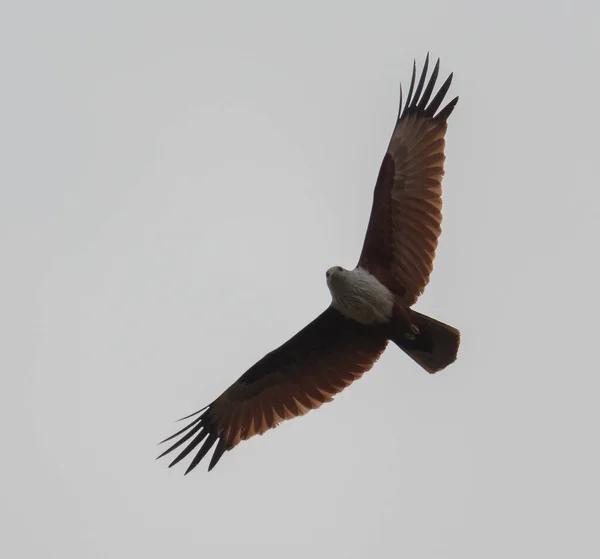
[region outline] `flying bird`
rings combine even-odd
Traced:
[[[185,474],[195,468],[216,443],[208,469],[212,469],[223,455],[241,442],[275,427],[282,421],[303,415],[327,402],[371,368],[391,341],[430,374],[439,371],[455,361],[461,335],[457,329],[413,310],[413,306],[429,281],[436,249],[441,231],[442,181],[445,157],[444,152],[447,121],[458,101],[458,96],[441,107],[452,82],[452,73],[432,97],[439,71],[439,58],[428,81],[429,54],[417,83],[415,62],[407,98],[403,105],[401,88],[398,118],[375,185],[372,209],[362,250],[357,266],[351,271],[335,265],[326,271],[326,280],[332,299],[330,306],[309,324],[284,344],[264,356],[208,406],[182,419],[194,418],[189,424],[163,442],[178,439],[157,458],[182,448],[169,467],[195,452]]]

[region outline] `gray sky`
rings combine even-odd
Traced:
[[[1,235],[2,421],[3,441],[0,555],[8,557],[84,558],[232,556],[240,550],[227,544],[256,544],[244,551],[256,557],[365,557],[365,545],[387,557],[434,558],[595,557],[599,552],[598,360],[598,175],[598,9],[593,2],[361,2],[230,2],[111,2],[25,2],[4,6],[1,19]],[[451,93],[461,95],[447,134],[444,227],[432,281],[416,308],[462,329],[459,361],[439,375],[429,376],[392,346],[372,371],[328,405],[237,447],[208,475],[204,463],[190,476],[155,459],[158,441],[174,431],[173,420],[208,403],[259,358],[294,334],[330,302],[324,272],[331,265],[355,266],[370,210],[372,189],[396,116],[399,79],[407,85],[414,56],[421,62],[427,51],[442,58],[442,74],[456,73]]]

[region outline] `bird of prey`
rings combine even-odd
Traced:
[[[174,465],[191,453],[195,454],[185,473],[194,469],[216,443],[209,465],[209,472],[223,455],[241,442],[275,427],[282,421],[303,415],[327,402],[371,368],[391,341],[430,374],[439,371],[456,360],[460,337],[459,330],[411,309],[428,283],[441,230],[442,184],[445,157],[444,152],[447,121],[458,101],[457,96],[440,109],[453,79],[451,73],[432,98],[439,71],[439,58],[428,81],[428,54],[417,83],[415,62],[406,101],[403,105],[401,88],[398,118],[376,181],[372,209],[362,250],[357,266],[351,271],[335,265],[326,271],[326,280],[332,299],[330,306],[309,324],[284,344],[264,356],[208,406],[182,419],[194,418],[188,425],[164,441],[178,438],[159,458],[185,445],[169,466]]]

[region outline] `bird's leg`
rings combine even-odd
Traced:
[[[419,328],[414,324],[410,324],[410,331],[404,334],[405,338],[411,341],[415,341],[417,336],[420,332]]]
[[[404,338],[411,341],[415,341],[417,336],[420,332],[419,328],[412,322],[411,318],[411,311],[400,303],[396,302],[394,309],[394,316],[395,320],[399,325],[402,324],[402,330],[408,326],[408,331],[404,333]]]

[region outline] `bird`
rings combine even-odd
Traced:
[[[417,66],[414,60],[408,95],[404,103],[401,85],[398,115],[375,185],[371,212],[361,253],[355,268],[350,270],[337,265],[326,270],[326,282],[331,295],[331,303],[322,313],[285,343],[264,356],[210,404],[179,421],[192,419],[186,426],[159,444],[176,439],[157,459],[181,448],[169,468],[195,452],[184,474],[191,472],[216,444],[207,471],[213,469],[225,452],[256,435],[261,435],[286,420],[301,416],[327,402],[373,367],[390,341],[402,350],[428,373],[436,373],[456,361],[460,339],[460,330],[411,309],[429,282],[441,230],[442,186],[445,158],[445,138],[448,120],[458,101],[457,96],[442,107],[453,78],[452,72],[432,97],[439,72],[439,57],[428,80],[429,56],[428,52],[417,83]]]

